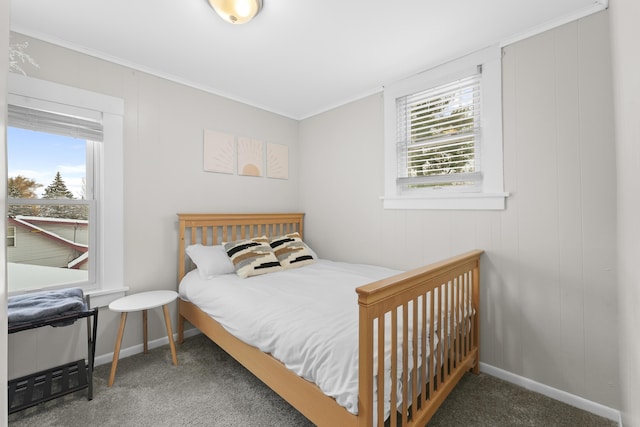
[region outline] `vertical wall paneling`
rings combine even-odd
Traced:
[[[619,393],[619,382],[612,379],[604,367],[611,363],[610,369],[618,370],[617,358],[611,361],[612,357],[601,350],[602,346],[609,348],[618,348],[617,334],[611,332],[618,330],[617,324],[616,222],[616,177],[609,167],[615,167],[615,146],[613,128],[612,86],[609,31],[598,34],[589,30],[591,25],[597,25],[597,16],[584,18],[584,25],[578,28],[579,50],[580,88],[580,125],[583,191],[583,239],[585,306],[584,326],[587,339],[585,343],[585,369],[588,374],[586,387],[593,390],[597,400],[604,399],[606,395]],[[612,311],[616,316],[610,316]]]
[[[558,271],[557,174],[556,129],[558,117],[555,106],[554,43],[554,33],[548,32],[537,37],[523,41],[516,57],[516,72],[518,79],[514,94],[504,94],[504,109],[516,108],[517,114],[515,147],[518,151],[517,176],[517,192],[522,196],[519,201],[518,220],[519,278],[522,351],[524,355],[522,372],[525,377],[537,376],[541,382],[555,386],[561,367],[559,362],[561,343],[559,331],[559,294]],[[537,361],[546,360],[546,369],[540,370]],[[524,49],[528,54],[522,55]]]
[[[499,214],[501,226],[500,233],[500,250],[491,255],[495,262],[497,280],[491,281],[483,280],[482,285],[483,307],[490,307],[491,311],[496,313],[493,323],[484,327],[481,344],[481,360],[501,366],[512,372],[523,372],[523,348],[521,339],[522,319],[518,314],[522,290],[518,285],[520,276],[519,267],[519,213],[521,209],[521,200],[525,195],[520,192],[518,185],[518,172],[519,154],[517,142],[518,128],[518,118],[521,113],[515,108],[507,108],[510,94],[516,93],[516,88],[519,78],[516,67],[518,52],[514,50],[504,49],[502,62],[503,72],[503,153],[505,190],[511,195],[507,200],[507,208]],[[482,268],[483,276],[487,276],[486,269]],[[491,350],[484,350],[487,346]],[[484,321],[481,315],[482,325]]]
[[[580,74],[578,45],[578,24],[572,23],[557,30],[555,40],[555,70],[557,83],[556,88],[556,107],[562,118],[557,125],[558,178],[559,266],[559,277],[561,285],[560,306],[561,324],[563,380],[567,382],[568,387],[567,391],[574,392],[585,387],[586,381],[585,360],[583,356],[585,343],[584,316],[583,260],[582,251],[583,242],[582,191],[575,191],[582,188],[582,172],[585,166],[582,161],[581,134],[575,130],[580,128],[580,113],[579,102],[580,98],[579,81],[576,77]]]
[[[638,255],[640,251],[640,199],[639,182],[637,178],[640,167],[640,122],[638,118],[640,95],[640,56],[631,54],[637,47],[637,41],[640,36],[640,4],[636,1],[610,1],[612,60],[613,70],[617,173],[617,241],[619,274],[618,279],[618,296],[620,307],[620,318],[618,328],[620,340],[620,356],[621,387],[623,399],[621,407],[621,426],[640,426],[640,406],[637,401],[640,394],[640,337],[637,332],[640,321],[640,271],[638,267]]]

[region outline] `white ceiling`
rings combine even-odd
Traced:
[[[296,119],[301,119],[378,91],[385,85],[443,62],[495,43],[504,43],[602,9],[608,4],[605,0],[264,0],[263,10],[252,22],[235,26],[222,21],[205,0],[12,0],[11,27],[13,31],[48,41],[240,101]]]

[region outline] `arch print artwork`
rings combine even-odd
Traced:
[[[258,177],[263,175],[263,149],[264,143],[260,140],[244,137],[238,137],[237,149],[238,159],[238,174],[241,175]]]

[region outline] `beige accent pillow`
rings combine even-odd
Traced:
[[[243,278],[282,270],[282,267],[272,249],[266,236],[262,237],[223,243],[225,250],[233,265],[238,276]]]
[[[270,245],[282,267],[286,269],[299,267],[310,264],[315,262],[316,260],[308,246],[301,240],[299,233],[296,232],[270,239]]]

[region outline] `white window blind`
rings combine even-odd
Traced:
[[[410,94],[396,99],[397,124],[396,131],[398,171],[397,184],[401,190],[449,186],[475,186],[483,180],[479,165],[480,157],[480,110],[481,66],[476,74],[416,93]]]
[[[98,142],[103,142],[103,126],[101,121],[33,108],[9,104],[8,107],[8,122],[10,126],[50,133]]]

